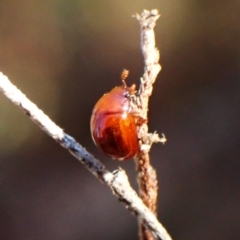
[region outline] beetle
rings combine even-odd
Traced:
[[[124,160],[132,158],[138,153],[140,148],[139,144],[138,135],[138,116],[134,112],[131,106],[131,96],[134,96],[135,89],[135,85],[128,87],[126,85],[125,80],[128,74],[128,70],[124,70],[121,76],[123,84],[124,85],[113,88],[110,92],[103,95],[96,104],[93,110],[90,123],[91,133],[94,142],[97,147],[101,149],[104,153],[114,159],[120,160]]]

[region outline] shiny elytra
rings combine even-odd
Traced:
[[[133,112],[131,109],[131,104],[129,96],[133,88],[128,88],[125,86],[119,86],[121,87],[116,87],[109,92],[103,95],[96,104],[93,110],[91,118],[91,134],[95,144],[100,149],[107,155],[114,159],[120,160],[124,160],[129,159],[134,157],[139,150],[139,145],[137,133],[137,129],[136,120]]]

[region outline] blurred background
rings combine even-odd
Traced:
[[[153,166],[157,169],[160,185],[158,211],[159,218],[175,240],[211,240],[240,239],[240,192],[239,188],[240,146],[239,110],[240,98],[240,0],[222,1],[175,0],[171,1],[155,0],[112,1],[84,0],[75,1],[55,0],[24,0],[1,0],[0,5],[0,70],[61,127],[76,139],[106,165],[111,170],[121,167],[127,171],[132,185],[137,189],[134,161],[119,162],[109,159],[94,146],[89,132],[89,121],[94,104],[104,94],[120,83],[120,75],[124,67],[130,70],[128,84],[138,83],[143,71],[143,60],[140,48],[139,26],[137,21],[130,16],[136,13],[141,13],[143,9],[159,9],[161,16],[155,28],[156,36],[156,45],[160,49],[162,69],[154,86],[154,91],[150,101],[149,123],[150,131],[157,131],[166,135],[168,141],[164,146],[160,144],[153,146],[151,156]],[[38,128],[15,106],[0,93],[0,240],[66,240],[93,239],[138,240],[137,221],[112,195],[109,189],[92,176],[82,165]]]

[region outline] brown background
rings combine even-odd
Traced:
[[[160,184],[159,217],[174,238],[180,240],[211,240],[240,239],[239,220],[240,212],[239,171],[240,142],[239,114],[240,94],[240,1],[204,1],[194,0],[152,1],[89,0],[67,1],[59,0],[25,1],[1,0],[0,5],[0,71],[7,75],[20,89],[55,121],[112,170],[120,166],[128,171],[132,184],[136,188],[134,162],[130,161],[122,163],[110,160],[97,150],[92,141],[89,130],[89,120],[93,106],[101,95],[120,83],[120,73],[124,67],[130,70],[129,84],[138,82],[143,72],[143,61],[139,45],[139,27],[137,21],[130,16],[145,9],[158,8],[162,15],[156,27],[156,43],[161,52],[161,64],[163,68],[156,83],[150,104],[149,123],[151,131],[164,132],[169,140],[166,145],[155,145],[151,151],[152,163],[158,171]],[[138,239],[136,219],[113,198],[108,188],[95,179],[81,164],[41,131],[18,109],[0,94],[0,240],[46,240],[112,239],[119,240]]]

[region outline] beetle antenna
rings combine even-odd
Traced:
[[[127,87],[126,82],[127,81],[125,81],[129,74],[129,71],[125,69],[124,69],[121,75],[121,79],[124,87],[126,88]]]

